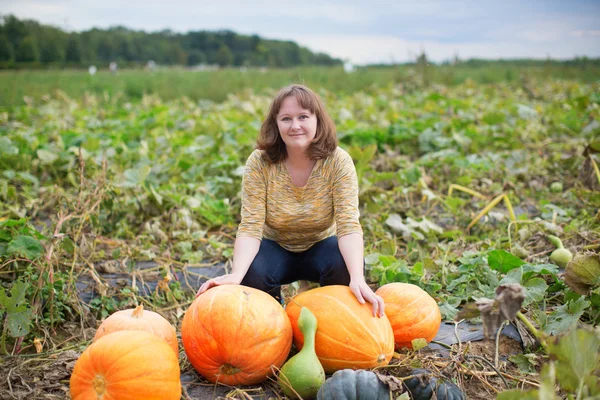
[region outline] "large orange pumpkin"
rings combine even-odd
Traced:
[[[129,330],[147,331],[164,340],[172,347],[176,355],[178,355],[178,345],[176,331],[174,327],[163,317],[157,313],[143,309],[143,305],[140,305],[134,309],[130,309],[118,311],[109,316],[99,327],[94,338],[94,341],[108,334],[116,331]]]
[[[133,400],[137,399],[154,400],[179,400],[181,395],[180,372],[178,358],[167,343],[163,340],[148,332],[138,331],[118,331],[105,336],[92,343],[82,354],[76,363],[70,379],[70,391],[72,400]]]
[[[370,303],[360,304],[354,295],[347,286],[334,285],[313,289],[296,295],[287,305],[286,312],[291,322],[296,346],[301,348],[303,344],[303,336],[299,330],[297,322],[302,307],[308,308],[316,317],[318,322],[315,340],[315,351],[324,369],[328,374],[345,368],[360,369],[366,369],[388,364],[393,354],[394,349],[393,330],[387,317],[373,317]]]
[[[395,345],[397,349],[405,347],[412,348],[412,339],[423,338],[429,343],[435,337],[439,329],[441,322],[441,314],[438,306],[436,302],[429,294],[419,287],[415,285],[406,283],[390,283],[379,288],[376,293],[384,299],[385,305],[385,313],[389,319],[393,328]]]
[[[181,332],[183,345],[190,362],[198,372],[210,381],[233,385],[247,385],[259,383],[272,374],[272,366],[280,368],[287,358],[291,348],[292,334],[290,323],[282,307],[276,300],[266,293],[256,289],[240,285],[225,285],[212,288],[198,297],[187,310],[182,322]]]

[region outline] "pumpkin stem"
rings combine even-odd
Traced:
[[[92,382],[94,389],[98,395],[99,396],[103,395],[106,389],[106,383],[104,377],[100,375],[97,375]]]
[[[384,362],[386,359],[386,355],[382,353],[382,354],[379,355],[377,359],[377,362],[380,363]]]
[[[132,317],[135,318],[141,318],[143,314],[144,309],[143,304],[140,304],[140,305],[136,307],[132,313]]]
[[[235,367],[230,364],[226,363],[227,364],[223,364],[220,368],[220,373],[224,374],[225,375],[234,375],[240,372],[241,371],[240,368]]]

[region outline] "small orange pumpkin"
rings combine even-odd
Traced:
[[[286,307],[286,312],[291,322],[294,336],[294,342],[298,348],[302,348],[304,341],[297,322],[302,307],[306,307],[316,316],[318,323],[315,338],[315,351],[325,371],[331,373],[343,369],[367,369],[388,364],[393,354],[394,349],[393,330],[387,317],[373,317],[370,303],[360,304],[348,286],[334,285],[313,289],[299,294],[292,298]]]
[[[140,331],[118,331],[105,336],[92,343],[82,354],[76,363],[70,379],[70,391],[72,400],[87,400],[110,399],[131,400],[135,399],[156,400],[179,400],[181,395],[180,372],[178,358],[167,343],[163,340],[148,332]]]
[[[127,330],[147,331],[164,340],[172,347],[177,356],[179,352],[176,331],[174,327],[163,317],[157,313],[152,311],[144,310],[143,305],[140,305],[134,309],[130,309],[118,311],[109,316],[100,326],[97,330],[94,341],[110,333],[118,331]]]
[[[441,322],[441,314],[438,306],[436,302],[429,294],[419,287],[415,285],[406,283],[390,283],[379,288],[375,293],[383,298],[385,305],[385,313],[389,319],[393,328],[395,345],[397,349],[405,347],[412,348],[412,339],[424,338],[428,343],[437,335]]]
[[[273,373],[272,366],[281,367],[287,358],[292,345],[292,332],[290,323],[282,307],[276,300],[266,293],[256,289],[240,285],[222,285],[210,289],[198,297],[187,310],[182,322],[181,332],[183,345],[189,361],[198,372],[210,381],[233,385],[247,385],[260,383]]]

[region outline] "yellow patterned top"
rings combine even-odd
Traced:
[[[357,175],[352,159],[346,151],[338,147],[328,158],[317,161],[305,186],[299,187],[295,186],[284,163],[272,164],[262,159],[262,150],[255,150],[247,160],[242,185],[241,223],[238,228],[237,237],[252,237],[262,240],[263,237],[277,242],[285,249],[295,252],[305,251],[318,242],[336,234],[338,238],[351,233],[363,233],[359,220]]]

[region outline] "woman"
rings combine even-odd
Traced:
[[[214,286],[229,284],[241,284],[262,290],[281,300],[280,285],[300,280],[318,282],[322,285],[348,285],[360,303],[371,302],[374,316],[384,316],[384,301],[372,291],[365,281],[363,267],[364,244],[359,220],[357,175],[351,158],[345,151],[338,147],[334,123],[327,114],[318,96],[307,87],[300,85],[292,85],[282,89],[272,102],[269,113],[262,126],[256,149],[248,158],[242,185],[241,220],[234,245],[232,272],[209,280],[200,287],[197,296]]]

